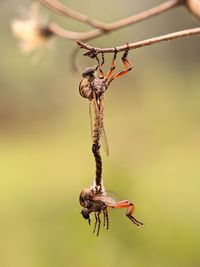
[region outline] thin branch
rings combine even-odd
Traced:
[[[101,26],[96,29],[90,31],[79,33],[81,32],[70,31],[66,30],[55,23],[50,24],[51,29],[54,33],[55,34],[63,38],[65,38],[73,40],[89,40],[97,37],[103,34],[105,34],[105,31],[110,32],[139,22],[154,16],[162,13],[176,7],[182,3],[182,0],[169,0],[164,3],[149,9],[141,12],[135,15],[110,23],[106,24],[101,22],[97,22],[101,24]],[[54,5],[52,7],[52,1],[53,3],[56,1],[54,0],[38,0],[39,2],[44,3],[48,2],[49,4],[49,8],[53,9]],[[66,9],[62,9],[62,14],[64,14],[67,16],[68,13],[64,12],[65,10]],[[81,16],[78,16],[78,20],[80,20]],[[60,9],[56,9],[57,13]],[[80,13],[79,12],[80,15],[85,16]],[[75,12],[77,11],[72,11]]]
[[[62,15],[73,18],[74,19],[82,22],[88,24],[93,27],[102,29],[103,32],[107,25],[93,18],[89,17],[86,15],[72,9],[68,7],[56,0],[37,0],[39,3],[47,7],[51,10],[61,15]]]
[[[107,29],[112,31],[126,26],[129,25],[134,24],[138,22],[149,18],[158,14],[160,14],[177,6],[181,4],[183,2],[179,0],[169,0],[159,5],[142,12],[139,13],[135,15],[131,16],[127,18],[122,19],[112,23],[110,23],[107,25]]]
[[[180,31],[164,35],[148,39],[132,43],[128,45],[129,49],[134,49],[146,46],[152,45],[156,43],[161,42],[172,40],[180,38],[187,37],[200,34],[200,27],[196,27],[198,28],[194,28]],[[80,41],[77,41],[77,43],[80,47],[90,51],[93,51],[97,53],[112,53],[116,51],[120,52],[122,51],[126,51],[127,49],[127,44],[121,46],[108,48],[101,48],[93,47]]]
[[[53,22],[48,25],[48,26],[53,33],[58,36],[62,38],[65,38],[71,40],[88,40],[94,38],[103,34],[104,32],[102,30],[98,29],[90,30],[92,31],[82,32],[70,31],[65,29],[57,24],[58,23]]]

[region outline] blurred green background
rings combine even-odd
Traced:
[[[200,87],[200,38],[195,37],[163,43],[130,52],[130,56],[134,61],[134,70],[112,84],[106,94],[105,113],[105,126],[110,148],[109,159],[103,154],[103,175],[106,188],[117,193],[120,199],[129,199],[136,204],[136,218],[145,223],[145,227],[138,229],[125,217],[125,210],[110,210],[110,231],[102,229],[98,238],[92,234],[92,227],[81,217],[78,199],[80,191],[91,184],[94,176],[94,162],[90,149],[91,143],[87,101],[79,96],[78,87],[82,75],[71,73],[69,55],[76,43],[66,40],[55,39],[54,49],[45,52],[39,64],[33,65],[30,58],[21,53],[10,29],[10,22],[17,17],[22,6],[29,7],[30,1],[7,1],[0,2],[1,59],[0,64],[0,177],[0,267],[46,267],[81,266],[86,267],[155,266],[200,266],[199,244],[200,240],[200,165],[199,161],[200,155]],[[159,16],[132,26],[114,32],[90,42],[97,46],[110,47],[196,26],[200,23],[183,8],[178,8]],[[123,1],[115,0],[96,2],[87,0],[83,1],[62,1],[71,7],[105,22],[110,22],[133,14],[158,4],[163,1]],[[56,20],[67,29],[81,31],[89,29],[89,27],[41,9],[43,13]],[[80,52],[76,61],[82,70],[94,62],[82,57]],[[105,69],[109,68],[111,57],[106,55]],[[119,60],[119,69],[123,66]]]

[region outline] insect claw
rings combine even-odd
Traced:
[[[118,51],[116,47],[114,47],[114,58],[113,59],[115,60],[117,56]]]
[[[125,51],[122,57],[122,60],[126,59],[128,55],[129,50],[130,48],[129,49],[129,45],[130,44],[126,43],[127,46]]]

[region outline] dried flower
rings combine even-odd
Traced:
[[[44,25],[44,23],[41,23],[38,12],[38,8],[36,8],[35,3],[33,3],[31,8],[31,12],[29,12],[29,14],[28,18],[24,19],[15,19],[11,24],[11,26],[14,36],[19,39],[21,48],[23,52],[29,53],[34,52],[34,51],[47,45],[49,41],[53,35],[53,33],[49,27],[48,24]]]

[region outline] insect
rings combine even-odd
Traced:
[[[82,207],[81,213],[84,219],[87,219],[89,224],[91,224],[90,214],[94,211],[95,219],[95,223],[93,231],[94,234],[99,235],[101,223],[100,216],[101,213],[103,213],[103,225],[108,231],[109,225],[108,208],[127,208],[126,215],[133,223],[139,227],[143,225],[143,223],[139,221],[132,215],[134,211],[135,207],[133,203],[127,200],[122,200],[124,201],[117,202],[111,197],[107,195],[103,186],[102,185],[101,192],[97,192],[95,182],[94,185],[90,188],[83,190],[80,194],[79,200],[80,204],[83,208]]]
[[[116,67],[116,62],[117,50],[114,54],[112,62],[111,67],[107,75],[105,77],[101,67],[104,62],[104,57],[102,53],[102,61],[101,65],[96,55],[96,57],[98,64],[97,68],[93,67],[86,68],[83,72],[82,75],[84,79],[80,83],[79,88],[79,92],[82,97],[87,98],[90,102],[90,114],[92,129],[92,152],[93,152],[96,164],[96,177],[93,186],[87,189],[81,191],[79,198],[80,205],[83,207],[81,211],[83,218],[87,219],[89,224],[91,223],[90,214],[94,212],[95,218],[95,223],[93,233],[99,234],[101,224],[100,215],[103,212],[103,225],[108,231],[109,225],[108,208],[127,208],[126,216],[135,224],[138,226],[144,225],[132,216],[134,209],[134,204],[127,200],[117,202],[111,197],[107,194],[104,188],[102,180],[102,162],[100,152],[100,138],[102,135],[104,139],[105,149],[106,153],[109,154],[108,144],[107,141],[103,124],[104,114],[104,94],[107,89],[112,81],[116,78],[121,76],[125,74],[132,69],[133,66],[131,60],[127,58],[129,49],[127,43],[127,49],[123,55],[122,60],[125,68],[121,71],[114,75],[113,73]],[[91,104],[92,104],[94,112],[93,119],[92,116],[92,111]]]
[[[102,71],[101,67],[104,63],[104,57],[102,53],[102,63],[100,64],[99,60],[96,55],[98,63],[98,67],[88,67],[83,71],[82,75],[84,79],[80,83],[79,88],[79,92],[81,96],[87,99],[92,102],[94,110],[93,126],[92,135],[93,144],[98,144],[101,133],[105,141],[105,149],[107,156],[109,153],[108,145],[103,125],[104,113],[104,94],[107,89],[112,81],[116,78],[121,76],[125,74],[132,69],[133,65],[130,59],[128,59],[128,52],[129,48],[127,43],[127,49],[122,57],[122,61],[124,65],[125,69],[121,71],[116,74],[113,73],[116,67],[116,63],[117,51],[115,51],[111,66],[109,71],[105,77],[103,70]],[[92,118],[91,105],[90,106],[90,116],[92,120]],[[96,72],[99,71],[99,75],[98,72]]]

